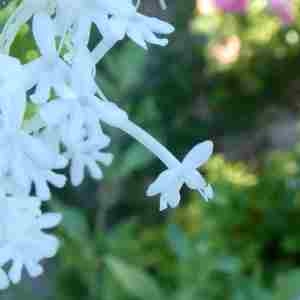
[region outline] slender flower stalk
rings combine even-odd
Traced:
[[[174,155],[165,147],[143,129],[134,123],[130,121],[129,121],[125,124],[123,124],[122,128],[119,128],[135,139],[140,143],[143,145],[164,163],[167,168],[174,168],[179,166],[180,165],[180,161],[178,161]]]
[[[166,0],[159,0],[159,3],[161,7],[163,10],[167,9],[167,5],[165,1]]]
[[[93,50],[91,54],[94,62],[97,63],[114,47],[117,42],[118,41],[112,40],[108,41],[104,40],[102,40]]]

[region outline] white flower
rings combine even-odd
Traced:
[[[1,68],[0,75],[0,97],[17,97],[19,96],[24,97],[25,93],[25,88],[27,79],[26,74],[23,69],[21,64],[18,59],[11,57],[7,55],[0,54],[0,64]]]
[[[54,100],[42,106],[40,110],[40,115],[47,125],[54,128],[58,129],[58,133],[60,132],[60,128],[65,128],[66,126],[70,128],[69,133],[72,137],[73,135],[77,136],[78,132],[80,132],[84,127],[86,134],[90,137],[98,136],[103,134],[101,127],[99,123],[99,118],[96,111],[94,110],[92,106],[89,106],[89,98],[83,97],[77,98],[71,98]],[[60,136],[62,142],[64,142],[62,137]]]
[[[105,18],[95,20],[97,25],[105,40],[108,39],[114,39],[117,41],[122,40],[126,34],[136,43],[147,50],[147,43],[163,46],[167,46],[168,40],[166,39],[157,37],[157,34],[169,34],[173,32],[175,28],[171,25],[154,17],[148,17],[138,13],[136,7],[131,0],[115,1],[96,0],[100,6],[106,8],[108,14]]]
[[[98,166],[98,162],[100,162],[106,166],[110,165],[113,159],[113,155],[109,153],[101,152],[110,144],[110,140],[107,136],[103,134],[98,136],[93,139],[85,138],[84,134],[77,134],[77,136],[72,135],[72,139],[68,139],[66,135],[64,139],[65,146],[67,150],[65,154],[66,158],[70,159],[71,163],[70,170],[71,181],[74,186],[78,186],[83,181],[85,168],[87,168],[92,178],[99,180],[103,178],[103,174],[99,165]]]
[[[12,283],[20,282],[23,268],[33,277],[40,275],[43,271],[40,260],[54,256],[58,247],[58,239],[42,231],[57,226],[61,219],[59,214],[41,213],[41,201],[51,198],[49,184],[63,188],[66,178],[53,170],[62,169],[70,162],[70,175],[72,184],[77,186],[83,181],[86,168],[94,179],[101,179],[103,175],[99,163],[107,166],[111,164],[113,155],[104,151],[111,139],[103,133],[101,122],[120,129],[134,138],[160,159],[168,169],[161,174],[149,188],[147,192],[149,196],[161,194],[160,203],[161,210],[177,206],[180,200],[180,189],[185,184],[192,189],[198,190],[207,201],[214,195],[211,187],[196,169],[206,162],[212,153],[213,145],[208,141],[197,145],[187,154],[182,163],[166,148],[147,132],[130,120],[126,112],[107,99],[96,82],[96,63],[119,41],[127,36],[140,46],[147,49],[147,43],[167,46],[168,40],[160,36],[173,33],[173,26],[156,18],[144,16],[138,12],[133,0],[23,0],[4,28],[0,38],[0,47],[3,53],[7,53],[21,25],[33,18],[32,27],[33,35],[41,56],[28,64],[22,65],[18,60],[7,55],[0,54],[0,250],[0,289],[6,289]],[[101,41],[91,53],[88,47],[92,23],[96,25],[102,37]],[[23,120],[27,106],[26,96],[38,105],[34,106],[37,111],[29,120]]]
[[[108,13],[104,17],[96,18],[94,21],[102,35],[103,39],[96,48],[92,51],[92,55],[95,62],[100,61],[103,56],[115,45],[115,43],[125,38],[126,35],[142,48],[147,49],[147,43],[165,46],[168,44],[168,39],[158,37],[163,34],[169,34],[174,31],[174,27],[166,22],[162,21],[157,18],[145,16],[137,12],[136,8],[130,0],[116,1],[97,0],[98,4],[106,9]]]
[[[0,129],[0,174],[10,178],[28,194],[31,190],[32,182],[34,185],[36,194],[43,199],[46,200],[50,198],[50,191],[48,186],[48,182],[58,187],[62,187],[65,183],[65,179],[63,175],[56,174],[51,170],[66,167],[67,160],[63,156],[56,153],[47,147],[42,141],[37,138],[32,136],[21,129],[26,106],[25,94],[22,98],[2,98],[0,104],[2,123]]]
[[[23,267],[25,267],[31,277],[39,276],[44,271],[40,263],[42,259],[54,256],[57,251],[59,243],[57,239],[51,235],[44,233],[43,230],[53,228],[60,222],[61,218],[60,214],[49,213],[41,214],[40,207],[40,199],[32,197],[14,197],[1,195],[0,208],[1,217],[0,224],[0,266],[12,262],[8,274],[9,279],[14,283],[20,282]],[[0,269],[0,288],[6,288],[8,284],[7,276]]]
[[[181,187],[185,184],[190,188],[199,191],[206,201],[213,197],[213,192],[211,186],[207,184],[205,180],[197,170],[201,166],[208,160],[212,153],[213,149],[213,145],[211,141],[206,141],[195,146],[185,157],[182,163],[173,169],[169,169],[161,173],[159,177],[150,185],[147,191],[147,195],[150,196],[161,194],[160,201],[160,210],[165,210],[169,205],[172,209],[178,206],[181,197],[180,192]]]
[[[48,125],[53,127],[59,135],[61,142],[66,150],[65,157],[71,161],[70,173],[72,185],[78,186],[83,180],[85,167],[87,167],[92,177],[99,180],[103,177],[102,172],[97,162],[100,162],[107,166],[111,164],[113,158],[112,154],[102,152],[103,149],[109,145],[110,141],[109,137],[104,134],[99,123],[99,118],[96,112],[90,104],[89,98],[85,97],[74,99],[61,99],[45,104],[40,111],[41,116]]]
[[[51,88],[59,95],[63,93],[69,79],[70,73],[70,69],[66,63],[59,57],[59,54],[56,49],[55,38],[55,31],[52,19],[45,13],[37,13],[33,19],[33,34],[38,47],[41,53],[41,57],[25,65],[28,75],[31,79],[31,85],[35,87],[35,91],[31,98],[34,103],[43,103],[49,100]]]

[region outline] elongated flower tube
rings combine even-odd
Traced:
[[[173,32],[173,26],[156,18],[146,16],[138,12],[138,3],[128,0],[23,0],[15,12],[8,20],[0,36],[0,65],[0,210],[1,214],[0,228],[0,290],[20,281],[24,269],[33,278],[43,273],[42,261],[55,255],[59,244],[58,240],[44,231],[54,227],[61,221],[60,214],[42,213],[41,202],[51,199],[51,185],[60,188],[66,184],[67,178],[58,172],[69,165],[70,182],[75,186],[81,184],[87,172],[92,178],[100,180],[104,175],[103,167],[107,167],[113,162],[113,154],[107,150],[111,140],[102,127],[103,123],[121,130],[143,145],[167,167],[147,189],[147,196],[160,195],[160,211],[178,206],[181,198],[180,191],[184,184],[196,191],[207,201],[213,197],[212,187],[208,184],[198,170],[209,159],[213,151],[213,144],[210,140],[197,144],[181,161],[146,131],[133,122],[125,111],[118,106],[105,95],[96,81],[96,66],[114,45],[127,37],[140,47],[146,49],[151,45],[165,46],[169,43],[166,36]],[[32,26],[32,33],[40,56],[23,66],[17,58],[9,56],[9,49],[21,26],[29,21]],[[92,51],[88,48],[92,23],[95,24],[101,36],[100,41]],[[28,105],[34,105],[35,113],[28,119],[24,119]]]

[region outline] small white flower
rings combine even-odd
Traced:
[[[99,135],[103,135],[103,133],[99,122],[99,118],[96,111],[89,104],[89,98],[85,97],[80,97],[78,98],[60,99],[52,101],[43,105],[40,110],[40,115],[42,119],[49,127],[56,128],[58,134],[61,130],[61,128],[69,128],[70,139],[74,134],[76,138],[78,133],[84,128],[87,136],[94,137]],[[61,142],[64,143],[63,137],[60,135]]]
[[[207,184],[205,180],[197,170],[201,166],[207,161],[212,154],[213,150],[213,145],[211,141],[206,141],[195,146],[185,157],[182,163],[173,169],[169,169],[161,173],[159,177],[150,185],[147,191],[147,195],[150,196],[161,194],[160,201],[160,210],[165,210],[169,206],[173,208],[177,207],[181,199],[180,190],[185,183],[190,188],[199,191],[206,201],[213,197],[213,192],[211,186]]]
[[[84,176],[84,172],[85,168],[87,168],[92,178],[99,180],[103,178],[103,174],[99,165],[98,162],[100,162],[106,166],[110,165],[113,159],[113,155],[109,153],[101,152],[110,144],[110,139],[104,134],[93,139],[85,139],[85,137],[78,134],[77,138],[74,139],[74,135],[72,135],[72,139],[67,140],[66,136],[64,140],[66,149],[65,157],[70,159],[71,163],[70,170],[71,181],[74,186],[77,186],[82,183]]]
[[[136,43],[147,50],[147,43],[163,46],[167,46],[168,40],[166,39],[157,37],[157,34],[169,34],[173,32],[175,28],[171,25],[154,17],[147,17],[137,12],[136,7],[132,2],[127,0],[119,1],[109,1],[97,0],[98,4],[103,7],[105,7],[109,14],[104,18],[96,20],[96,23],[105,40],[108,39],[113,39],[116,41],[122,40],[126,34]]]
[[[45,200],[50,199],[50,191],[48,186],[48,182],[58,187],[62,187],[65,183],[65,176],[55,173],[51,170],[63,168],[67,165],[67,160],[61,155],[53,151],[39,139],[27,133],[21,129],[26,106],[26,101],[25,97],[17,99],[15,98],[2,98],[0,104],[2,123],[0,129],[0,174],[10,178],[28,194],[31,190],[32,183],[34,184],[36,194]]]
[[[11,57],[7,55],[0,54],[0,63],[1,67],[0,74],[0,97],[24,97],[25,93],[25,88],[27,79],[26,74],[23,69],[21,64],[18,59]]]
[[[137,12],[137,7],[133,4],[131,0],[115,1],[96,0],[101,8],[107,12],[104,16],[102,14],[94,19],[97,27],[103,37],[102,41],[98,44],[92,52],[93,60],[97,62],[119,41],[123,40],[126,35],[142,48],[147,49],[147,43],[165,46],[168,44],[168,39],[158,37],[161,35],[166,35],[171,33],[174,31],[174,27],[166,22],[162,21],[157,18],[152,17],[148,17]]]
[[[38,47],[41,53],[41,57],[25,65],[26,70],[31,80],[31,85],[35,87],[35,91],[31,98],[34,103],[44,103],[50,98],[51,87],[59,96],[64,91],[70,76],[70,68],[59,56],[59,54],[56,49],[55,38],[55,31],[52,19],[45,13],[37,13],[33,19],[33,34]]]
[[[14,283],[19,283],[23,267],[25,267],[32,278],[38,276],[44,271],[40,263],[42,259],[54,256],[57,251],[59,243],[56,238],[43,232],[44,229],[49,229],[54,227],[61,221],[61,215],[52,213],[41,214],[40,207],[40,199],[32,197],[17,198],[3,195],[1,196],[0,207],[1,218],[0,225],[0,266],[12,262],[8,274],[9,279]],[[0,287],[4,288],[8,286],[8,281],[4,273],[0,272]]]
[[[60,140],[66,150],[64,156],[71,161],[70,173],[72,184],[76,186],[82,182],[84,177],[84,170],[86,167],[93,178],[100,179],[104,176],[97,162],[100,162],[107,166],[111,164],[113,158],[112,154],[102,152],[103,149],[109,145],[110,141],[109,137],[104,134],[99,123],[99,117],[96,110],[92,107],[91,99],[87,97],[80,97],[73,99],[61,99],[49,102],[43,106],[40,112],[42,119],[59,134]],[[97,97],[92,97],[92,101],[96,99],[100,101]]]

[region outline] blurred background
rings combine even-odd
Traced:
[[[198,194],[186,190],[179,209],[158,213],[159,199],[144,196],[147,187],[164,167],[141,146],[117,130],[104,127],[112,137],[112,151],[116,158],[111,168],[105,170],[106,175],[102,183],[88,179],[78,188],[68,187],[62,191],[55,191],[51,209],[64,212],[64,220],[57,232],[61,240],[61,248],[57,257],[47,262],[45,275],[35,280],[25,279],[21,285],[11,288],[0,296],[4,300],[28,299],[63,300],[244,300],[300,300],[300,142],[299,125],[300,105],[300,41],[299,0],[294,1],[293,17],[288,23],[273,12],[265,0],[252,0],[244,13],[233,13],[217,8],[213,0],[170,0],[166,11],[161,10],[156,0],[144,0],[140,11],[157,16],[174,24],[177,29],[167,48],[152,47],[147,53],[128,41],[119,45],[98,66],[98,80],[106,94],[129,112],[132,119],[152,133],[180,158],[195,144],[208,138],[215,141],[215,155],[202,171],[213,185],[216,193],[213,201],[205,203]],[[13,45],[12,54],[27,62],[37,55],[28,26],[24,26]],[[15,6],[15,1],[1,1],[0,20],[2,24]],[[95,29],[91,48],[99,38]]]

